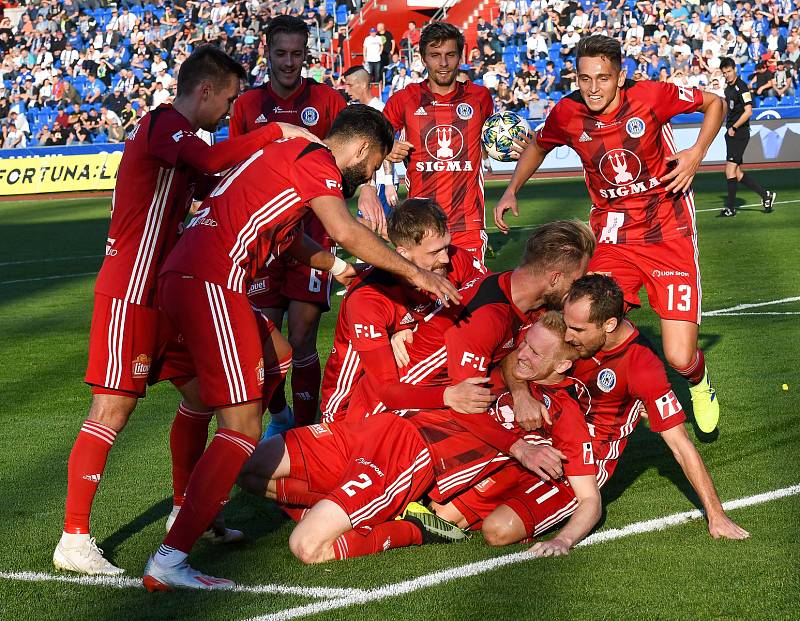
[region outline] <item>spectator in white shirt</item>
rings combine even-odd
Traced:
[[[638,24],[638,20],[634,18],[630,20],[630,25],[626,32],[625,39],[629,40],[634,37],[641,41],[644,36],[644,28]]]
[[[566,46],[571,52],[577,44],[580,39],[580,36],[572,25],[567,27],[566,32],[561,39],[562,46]]]
[[[570,24],[575,30],[579,32],[585,29],[589,21],[589,15],[585,13],[580,6],[576,8],[576,12],[570,23]]]
[[[152,98],[151,109],[155,109],[156,108],[163,103],[166,103],[170,98],[170,94],[168,90],[166,90],[160,82],[155,82],[151,97]]]
[[[727,17],[732,15],[731,7],[723,0],[715,0],[713,4],[709,7],[709,12],[712,24],[716,25],[721,17]]]
[[[393,94],[404,88],[413,81],[409,75],[406,67],[401,65],[397,73],[392,80],[392,82],[390,94]]]
[[[526,45],[528,52],[528,57],[534,59],[546,59],[549,54],[549,50],[546,38],[536,27],[533,26],[526,41]]]
[[[377,28],[371,28],[367,37],[365,37],[363,44],[363,51],[364,65],[370,76],[371,82],[376,83],[381,82],[381,58],[383,47],[383,41],[381,37],[377,35]]]
[[[27,141],[25,135],[17,129],[13,123],[9,123],[6,129],[2,147],[4,149],[25,148],[27,145]]]

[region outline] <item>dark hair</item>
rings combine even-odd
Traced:
[[[242,65],[232,58],[218,47],[211,45],[204,45],[195,49],[192,53],[182,64],[178,74],[177,91],[178,96],[191,93],[199,83],[205,80],[209,80],[213,82],[216,90],[227,85],[232,76],[240,80],[244,80],[248,77]]]
[[[299,34],[305,37],[307,42],[309,35],[308,25],[303,20],[298,17],[289,15],[278,15],[269,22],[265,30],[265,36],[267,48],[271,46],[275,37],[279,34]]]
[[[537,273],[556,267],[569,269],[592,255],[595,248],[595,238],[590,228],[584,223],[578,220],[563,220],[548,223],[537,227],[527,240],[522,261],[521,267],[530,267]]]
[[[735,68],[736,66],[735,62],[732,58],[728,57],[723,57],[720,62],[720,69],[729,68]]]
[[[588,297],[590,302],[589,321],[598,326],[602,325],[606,321],[612,318],[621,321],[624,315],[624,296],[622,290],[615,280],[607,275],[595,273],[586,275],[576,280],[571,287],[566,299],[569,302],[575,302]]]
[[[419,46],[420,54],[424,57],[426,50],[429,45],[433,45],[438,46],[449,40],[455,41],[458,53],[462,55],[465,45],[465,39],[463,34],[455,25],[440,21],[434,21],[425,26],[420,36]]]
[[[602,35],[591,35],[580,39],[576,46],[576,64],[583,57],[606,57],[616,69],[621,70],[622,60],[622,55],[620,43],[616,39]]]
[[[402,246],[419,245],[428,232],[441,236],[446,235],[448,231],[447,218],[443,210],[432,198],[414,198],[406,200],[392,211],[387,220],[387,230],[389,238],[395,246]]]
[[[394,142],[394,129],[384,115],[372,107],[362,104],[353,104],[344,108],[336,117],[326,138],[347,141],[356,138],[367,138],[373,145],[381,147],[384,152],[388,154],[392,149]]]

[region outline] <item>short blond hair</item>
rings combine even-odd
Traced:
[[[591,257],[594,252],[596,244],[595,237],[588,225],[578,220],[559,220],[539,226],[532,232],[526,243],[522,261],[521,267],[528,267],[539,273],[555,268],[564,269],[577,268],[583,260]]]
[[[565,337],[567,326],[561,313],[553,310],[548,310],[536,321],[553,334],[558,337],[561,345],[556,354],[566,360],[575,361],[579,356],[578,352],[575,347],[565,341]]]

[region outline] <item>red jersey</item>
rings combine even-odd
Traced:
[[[493,113],[493,101],[487,88],[468,82],[458,82],[454,91],[444,96],[433,94],[426,82],[409,85],[388,99],[383,112],[396,130],[404,130],[406,140],[414,146],[406,163],[406,180],[409,198],[424,197],[435,199],[447,215],[449,232],[456,232],[485,229],[481,132],[484,121]]]
[[[269,256],[276,257],[288,246],[301,219],[308,211],[309,201],[320,196],[332,196],[342,199],[341,174],[330,151],[322,145],[298,138],[279,140],[257,151],[246,160],[229,171],[219,182],[188,225],[176,248],[168,258],[161,272],[173,271],[190,275],[241,293],[246,291],[257,270]]]
[[[586,420],[594,438],[594,451],[598,466],[598,485],[604,484],[611,475],[631,433],[640,419],[640,407],[644,406],[648,414],[650,429],[655,432],[661,432],[685,423],[686,416],[668,381],[664,366],[651,343],[634,328],[633,334],[615,349],[608,351],[599,351],[592,359],[580,359],[573,365],[572,374],[586,385],[591,396],[591,410]]]
[[[604,115],[592,114],[587,107],[579,91],[564,97],[553,109],[536,137],[537,144],[547,152],[560,145],[567,145],[577,152],[583,164],[587,187],[592,201],[590,224],[599,243],[648,244],[695,234],[694,201],[691,190],[681,194],[668,193],[662,179],[674,165],[667,162],[666,157],[677,152],[670,121],[674,115],[696,111],[703,102],[703,93],[697,89],[650,81],[635,82],[627,81],[621,91],[621,103],[614,112]]]
[[[397,370],[391,352],[390,336],[399,330],[415,327],[417,321],[423,318],[434,304],[426,294],[417,291],[384,270],[368,268],[350,285],[343,299],[336,325],[333,348],[326,364],[322,385],[322,409],[323,423],[338,420],[338,414],[347,410],[352,390],[364,372],[364,362],[369,363],[370,372],[380,379],[387,373],[398,383]],[[447,277],[457,288],[485,273],[485,268],[466,251],[451,245],[448,252],[450,261],[447,267]],[[374,359],[364,360],[371,352],[380,352]]]
[[[155,283],[161,263],[175,244],[192,200],[195,183],[199,178],[195,170],[181,159],[182,152],[198,148],[198,142],[207,147],[193,131],[187,119],[168,104],[163,104],[145,115],[127,137],[112,201],[112,214],[105,251],[105,258],[95,285],[95,292],[139,305],[155,306]]]
[[[275,94],[269,83],[245,92],[235,100],[230,121],[230,135],[235,136],[249,132],[269,122],[283,122],[306,128],[318,138],[324,138],[330,130],[334,119],[347,106],[344,97],[332,88],[309,78],[301,78],[301,84],[294,93],[285,99]]]

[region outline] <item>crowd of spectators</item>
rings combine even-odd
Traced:
[[[0,16],[0,114],[3,148],[121,142],[143,113],[174,96],[178,69],[196,44],[216,43],[245,65],[252,87],[268,79],[263,30],[271,17],[284,12],[305,18],[312,33],[306,74],[337,88],[340,70],[347,67],[342,52],[348,18],[362,0],[118,0],[28,0],[20,16]],[[544,118],[556,101],[576,87],[575,46],[579,38],[596,32],[619,38],[623,48],[625,71],[634,80],[658,80],[705,89],[721,95],[726,84],[718,67],[722,56],[734,57],[741,77],[751,84],[757,106],[800,105],[796,93],[800,55],[800,13],[795,0],[757,0],[750,2],[679,0],[571,0],[500,0],[494,20],[477,19],[477,46],[467,51],[460,78],[482,83],[492,91],[498,110],[514,110],[534,119]],[[383,98],[426,76],[418,48],[421,28],[412,21],[404,32],[392,34],[377,22],[358,49]]]

